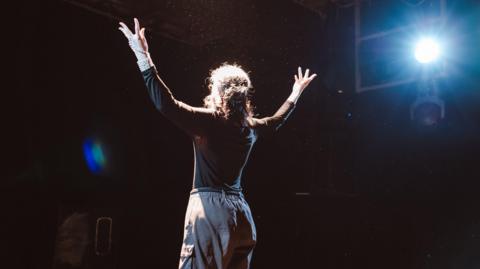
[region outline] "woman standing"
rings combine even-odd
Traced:
[[[147,41],[145,37],[145,29],[140,27],[138,20],[134,18],[134,33],[121,21],[119,30],[127,37],[130,46],[137,58],[137,62],[146,84],[148,93],[156,108],[166,117],[186,132],[193,141],[195,162],[193,183],[185,219],[184,237],[180,258],[179,268],[248,268],[256,241],[256,231],[250,209],[242,194],[241,184],[242,172],[254,144],[258,137],[265,133],[277,130],[285,121],[294,108],[300,95],[316,75],[309,75],[308,68],[304,74],[299,66],[290,96],[273,116],[262,118],[254,118],[250,99],[252,86],[248,74],[238,65],[225,64],[212,71],[209,80],[210,94],[204,99],[205,107],[193,107],[175,99],[170,90],[160,78],[149,54]]]

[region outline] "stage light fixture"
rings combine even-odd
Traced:
[[[416,44],[415,49],[415,57],[417,61],[423,64],[425,64],[433,62],[438,59],[441,53],[441,51],[439,43],[435,40],[431,38],[425,38],[423,39],[422,39]]]
[[[415,122],[420,126],[427,127],[433,127],[439,124],[445,117],[445,103],[440,97],[439,90],[437,82],[433,79],[425,81],[420,81],[417,85],[417,97],[415,101],[410,108],[410,112],[411,120]]]

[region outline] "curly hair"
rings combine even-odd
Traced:
[[[204,98],[204,103],[205,107],[215,109],[224,119],[243,122],[253,116],[253,106],[251,102],[251,97],[253,90],[249,76],[239,65],[225,63],[210,72],[209,83],[210,94]]]

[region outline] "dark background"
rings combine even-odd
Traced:
[[[147,30],[151,53],[159,71],[177,98],[193,105],[199,105],[206,94],[208,71],[226,61],[238,63],[250,71],[255,90],[256,111],[261,115],[272,114],[288,95],[297,66],[308,67],[319,75],[299,101],[296,110],[277,134],[258,141],[245,172],[243,185],[257,225],[258,241],[252,264],[255,268],[480,268],[479,128],[480,116],[479,72],[480,12],[477,1],[454,1],[449,4],[449,31],[455,41],[456,58],[451,63],[453,73],[440,81],[447,117],[436,126],[429,128],[413,125],[409,117],[410,104],[416,99],[413,85],[357,94],[354,89],[353,10],[330,3],[325,7],[323,16],[290,1],[245,1],[244,7],[228,15],[237,24],[219,37],[202,44],[191,44]],[[3,39],[9,49],[5,50],[2,98],[4,167],[1,171],[1,236],[2,268],[52,268],[57,229],[66,210],[114,216],[112,264],[117,268],[176,268],[182,239],[183,219],[193,172],[191,143],[186,135],[156,112],[147,95],[133,55],[115,20],[61,1],[17,1],[3,11],[7,19]],[[101,141],[107,157],[107,169],[99,174],[90,173],[83,158],[82,144],[88,137]],[[95,268],[92,256],[87,268]],[[385,21],[392,20],[392,14],[385,14]],[[133,18],[124,17],[130,26]]]

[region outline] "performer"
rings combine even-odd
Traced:
[[[204,99],[205,107],[193,107],[175,99],[170,90],[159,76],[150,56],[144,28],[140,28],[138,20],[134,18],[134,34],[122,21],[119,28],[127,38],[130,46],[137,58],[137,62],[146,84],[149,95],[157,110],[183,130],[192,138],[194,150],[194,167],[193,186],[190,196],[185,219],[184,236],[178,268],[248,268],[256,241],[256,230],[250,209],[242,193],[241,183],[242,171],[248,159],[251,150],[258,137],[265,133],[277,130],[285,121],[294,108],[295,104],[304,90],[317,75],[309,75],[308,69],[303,73],[299,66],[290,96],[273,116],[262,118],[253,117],[251,98],[252,86],[249,76],[240,66],[225,64],[212,71],[209,80],[210,94]]]

